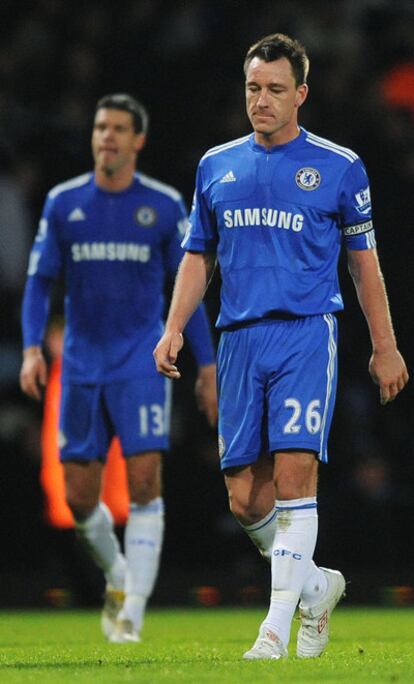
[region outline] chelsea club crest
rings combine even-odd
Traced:
[[[315,169],[310,167],[304,167],[297,172],[295,177],[296,183],[300,188],[306,191],[311,191],[316,189],[320,186],[321,178],[320,172]]]
[[[157,214],[154,208],[150,206],[141,206],[136,210],[135,215],[135,219],[139,226],[144,227],[149,227],[153,226],[157,218]]]

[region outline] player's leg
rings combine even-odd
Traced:
[[[244,467],[229,468],[225,473],[225,482],[229,497],[230,509],[241,526],[264,558],[271,564],[273,543],[277,527],[277,510],[276,493],[273,474],[273,457],[268,457],[264,455],[255,463]],[[326,585],[326,580],[312,560],[301,595],[302,602],[306,605],[313,605],[317,603]]]
[[[219,420],[219,448],[221,467],[224,472],[230,507],[233,514],[253,542],[264,556],[270,558],[275,528],[275,491],[273,479],[273,460],[267,453],[267,432],[263,429],[265,424],[265,379],[261,366],[263,331],[259,326],[222,333],[217,356],[218,374]]]
[[[271,378],[267,395],[269,410],[269,441],[272,451],[277,452],[274,471],[277,505],[276,530],[272,555],[272,593],[269,611],[262,625],[259,636],[269,634],[278,637],[287,649],[292,619],[299,598],[320,607],[329,594],[332,583],[325,570],[318,569],[312,561],[317,535],[317,456],[326,461],[326,443],[332,412],[335,392],[336,364],[335,323],[331,317],[318,317],[286,325],[293,330],[286,330],[290,363],[284,365],[285,373],[280,373]],[[313,650],[318,656],[326,645],[328,629],[322,626],[323,636]],[[344,581],[340,573],[335,573],[340,579],[335,588],[335,600],[330,599],[330,613],[343,591],[337,596],[340,586]]]
[[[161,452],[148,452],[142,454],[130,456],[126,460],[130,498],[130,511],[125,532],[125,554],[127,562],[124,605],[119,617],[120,624],[113,641],[139,641],[147,602],[152,593],[158,573],[164,530],[164,508],[161,490]]]
[[[267,344],[265,327],[258,326],[224,333],[221,338],[218,353],[219,436],[219,450],[229,496],[230,508],[251,539],[263,554],[269,556],[272,548],[275,529],[274,509],[275,505],[275,491],[273,469],[273,458],[266,456],[267,439],[264,440],[266,375],[263,371],[262,361]],[[278,638],[269,646],[265,644],[266,654],[259,657],[278,658],[285,655],[285,648]]]
[[[116,590],[123,591],[125,564],[118,541],[114,533],[112,516],[106,505],[99,500],[103,464],[99,462],[93,461],[88,463],[70,462],[64,462],[64,469],[66,488],[66,499],[69,507],[74,517],[77,535],[82,540],[97,564],[103,571],[107,582]]]
[[[231,511],[246,533],[265,558],[270,562],[276,526],[275,491],[273,476],[273,458],[263,454],[256,462],[248,465],[229,468],[225,471],[225,482],[229,497],[229,505]]]
[[[125,532],[125,553],[127,564],[125,588],[125,600],[112,641],[119,643],[127,641],[139,641],[147,602],[153,590],[158,571],[163,539],[164,523],[164,506],[162,497],[161,474],[161,452],[168,448],[170,400],[170,382],[157,375],[144,381],[130,381],[107,387],[106,396],[109,410],[119,436],[126,460],[130,500],[130,510]]]
[[[99,388],[63,384],[62,389],[60,420],[61,459],[64,469],[67,502],[74,516],[76,532],[87,548],[97,564],[103,571],[107,583],[104,609],[102,615],[102,627],[105,637],[109,637],[124,598],[123,594],[125,570],[125,560],[114,532],[112,516],[108,508],[99,500],[104,456],[107,450],[110,436],[103,411]]]
[[[275,488],[273,478],[273,460],[268,458],[244,468],[229,469],[225,474],[225,481],[229,493],[230,507],[234,515],[262,555],[271,563],[274,540],[277,528],[278,516],[280,521],[280,527],[284,529],[284,509],[286,505],[282,503],[279,507],[275,507]],[[324,571],[319,568],[311,560],[301,592],[301,605],[315,606],[321,601],[327,588],[327,579]],[[292,615],[297,603],[296,597],[288,610],[283,612],[283,625],[281,631],[287,643]],[[317,521],[316,514],[316,509],[309,508],[309,523],[312,529]],[[311,535],[307,539],[311,548],[314,547],[313,538],[316,530],[311,529]],[[316,501],[316,497],[304,497],[303,504],[311,504]],[[279,454],[278,467],[278,477],[281,476],[281,463],[284,457]],[[266,516],[262,513],[270,508],[270,512]],[[283,543],[283,534],[279,534],[279,539]],[[299,575],[299,585],[303,578]],[[272,629],[278,629],[278,623]],[[280,496],[288,496],[286,492]],[[277,605],[274,601],[273,608]]]
[[[259,637],[273,640],[280,639],[285,649],[288,645],[292,620],[314,551],[317,533],[316,496],[317,463],[314,454],[303,452],[282,453],[276,455],[274,474],[277,503],[276,507],[277,521],[272,551],[271,570],[272,581],[271,600],[268,613],[261,626]],[[245,657],[254,657],[257,644]]]
[[[281,452],[276,455],[275,472],[275,480],[277,500],[277,525],[272,556],[272,592],[269,610],[263,625],[279,636],[287,646],[289,639],[291,622],[299,597],[301,597],[301,626],[298,637],[298,656],[303,657],[315,657],[321,654],[328,642],[330,614],[344,592],[345,582],[340,572],[317,567],[312,560],[317,538],[318,519],[317,512],[316,485],[317,462],[314,454],[295,452]]]

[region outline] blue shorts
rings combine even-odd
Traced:
[[[222,333],[218,353],[219,429],[219,448],[222,469],[254,463],[261,453],[288,450],[311,450],[316,452],[320,460],[327,462],[327,442],[335,401],[337,377],[337,320],[330,314],[287,320],[270,320]]]
[[[119,437],[124,455],[127,456],[148,451],[168,450],[169,444],[169,433],[171,382],[160,375],[156,377],[130,380],[99,385],[62,384],[62,392],[60,410],[59,441],[61,461],[85,461],[98,460],[105,461],[110,442],[115,435]]]

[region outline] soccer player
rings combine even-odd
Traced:
[[[64,466],[67,502],[74,516],[78,533],[105,574],[107,585],[101,626],[106,637],[113,642],[139,642],[145,607],[155,582],[163,538],[164,514],[161,486],[161,453],[169,448],[170,383],[156,372],[151,351],[162,333],[163,297],[166,275],[174,277],[183,253],[180,243],[188,219],[182,197],[175,189],[135,170],[137,156],[145,144],[148,121],[147,112],[139,102],[126,93],[105,96],[97,103],[92,136],[94,171],[55,186],[49,193],[30,257],[22,314],[24,357],[21,373],[21,387],[27,395],[39,400],[46,381],[46,366],[41,347],[46,323],[51,282],[63,272],[65,281],[65,331],[60,422],[60,455]],[[109,443],[115,433],[120,439],[126,459],[131,507],[125,533],[125,556],[120,550],[109,509],[100,501],[101,475]],[[198,308],[185,330],[199,368],[196,388],[197,400],[212,425],[216,419],[215,360],[205,309]]]
[[[280,33],[263,38],[248,50],[244,64],[246,107],[254,133],[208,150],[199,164],[189,230],[184,242],[187,252],[179,268],[165,332],[154,352],[158,370],[171,379],[180,376],[176,363],[185,324],[207,287],[217,257],[222,276],[221,305],[217,326],[222,332],[218,351],[219,447],[232,512],[264,556],[271,559],[271,603],[253,647],[244,654],[245,659],[278,659],[287,656],[292,619],[298,602],[301,622],[297,642],[297,655],[303,658],[318,657],[328,644],[329,616],[344,592],[345,580],[340,571],[317,567],[312,560],[317,536],[317,461],[327,462],[327,440],[333,412],[336,387],[337,325],[335,313],[344,308],[336,270],[342,241],[347,249],[349,268],[370,333],[373,349],[368,371],[380,388],[381,403],[392,401],[408,381],[406,366],[397,348],[376,251],[368,179],[363,163],[353,151],[298,127],[298,110],[307,98],[308,57],[300,43]]]

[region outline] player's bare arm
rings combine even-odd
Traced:
[[[372,354],[369,364],[369,371],[373,380],[380,388],[380,403],[385,404],[395,399],[407,383],[409,378],[405,362],[398,350],[392,323],[384,281],[376,250],[371,250],[348,250],[348,267],[356,289],[359,302],[367,322],[372,344]]]
[[[158,371],[167,377],[174,379],[180,378],[180,372],[175,364],[179,353],[183,345],[183,338],[182,333],[186,324],[202,299],[214,271],[215,259],[214,254],[187,252],[184,256],[179,269],[175,283],[170,309],[164,334],[158,343],[153,353]]]
[[[42,399],[42,389],[45,387],[47,379],[47,365],[41,350],[40,346],[32,346],[25,349],[23,355],[23,362],[20,374],[20,384],[22,391],[30,397],[39,401]]]

